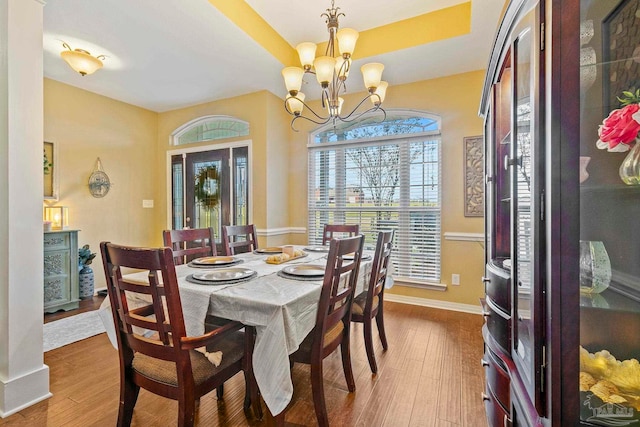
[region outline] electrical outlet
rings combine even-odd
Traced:
[[[146,199],[142,201],[142,207],[145,208],[153,208],[154,206],[154,200],[146,200]]]
[[[451,280],[451,284],[454,285],[460,285],[460,275],[458,274],[452,274]]]

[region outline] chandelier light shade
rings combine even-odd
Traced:
[[[60,55],[65,62],[75,71],[83,76],[92,74],[103,66],[102,60],[106,59],[104,55],[100,55],[96,57],[92,56],[88,51],[81,49],[72,50],[70,46],[66,43],[63,43],[63,47],[67,49],[62,51]]]
[[[332,122],[335,126],[338,121],[349,122],[357,119],[365,114],[380,110],[384,116],[382,120],[386,119],[386,114],[381,105],[385,97],[388,83],[381,81],[384,65],[379,63],[370,63],[362,66],[361,71],[368,94],[347,114],[342,113],[344,99],[340,96],[346,93],[346,84],[352,64],[352,58],[359,35],[356,30],[349,28],[339,29],[339,17],[345,16],[331,0],[331,7],[322,14],[326,21],[329,37],[326,50],[323,55],[316,56],[317,44],[309,42],[301,43],[296,46],[301,67],[285,67],[282,72],[288,94],[285,100],[285,110],[293,116],[291,124],[292,130],[297,130],[294,125],[297,119],[303,118],[320,125]],[[305,74],[315,74],[318,83],[322,89],[321,101],[322,111],[317,112],[304,102],[305,95],[300,92]],[[370,108],[362,107],[367,98],[374,105]]]

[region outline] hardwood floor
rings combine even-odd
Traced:
[[[325,390],[329,419],[332,426],[487,426],[480,394],[483,388],[483,373],[480,363],[483,351],[481,328],[483,321],[481,316],[394,303],[385,303],[385,321],[390,350],[383,352],[377,335],[375,345],[379,374],[372,377],[368,364],[360,324],[352,324],[352,359],[357,392],[348,394],[338,351],[325,360]],[[2,427],[31,426],[112,426],[116,423],[119,389],[118,357],[105,334],[100,335],[45,353],[45,363],[50,366],[52,398],[0,421]],[[226,384],[224,399],[218,402],[215,391],[202,398],[197,416],[197,426],[265,426],[266,422],[248,418],[243,411],[244,381],[240,373]],[[294,396],[286,415],[286,426],[316,426],[312,400],[308,366],[296,364],[293,369]],[[161,426],[176,425],[177,403],[141,390],[133,419],[133,426]],[[101,298],[84,302],[84,309],[98,308]]]

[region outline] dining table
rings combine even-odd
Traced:
[[[236,321],[255,328],[256,336],[253,358],[253,365],[256,381],[266,405],[274,416],[281,413],[289,403],[293,394],[289,357],[296,350],[315,325],[318,304],[323,280],[323,276],[303,274],[299,276],[283,273],[283,269],[295,272],[294,266],[319,270],[326,266],[328,247],[294,246],[297,253],[303,255],[290,261],[276,264],[266,262],[274,255],[267,250],[258,250],[248,253],[233,255],[232,262],[211,265],[193,262],[175,266],[187,335],[196,336],[203,334],[206,315],[211,315]],[[210,283],[196,278],[207,278],[207,272],[223,271],[218,268],[241,270],[245,269],[256,273],[239,281],[216,280]],[[371,272],[373,252],[364,250],[355,295],[367,288]],[[109,299],[107,297],[100,308],[100,314],[112,344],[117,346]],[[126,280],[148,284],[148,272],[143,271],[125,275]],[[134,306],[148,304],[146,300],[137,295],[128,295],[128,303]]]

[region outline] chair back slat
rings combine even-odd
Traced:
[[[318,305],[314,342],[314,346],[324,347],[324,334],[340,322],[344,322],[345,330],[344,334],[349,332],[351,309],[363,248],[364,236],[360,235],[343,239],[331,239],[330,246],[320,298]],[[353,256],[353,260],[344,260],[346,254]]]
[[[121,357],[128,354],[132,357],[133,352],[139,352],[159,359],[175,361],[184,367],[191,368],[188,352],[180,349],[180,338],[186,334],[172,251],[170,248],[136,248],[117,245],[103,241],[101,249],[107,282],[107,287],[117,331],[118,346],[126,346],[126,351],[120,353]],[[122,268],[132,268],[148,271],[149,284],[145,285],[122,279]],[[131,307],[126,296],[129,291],[144,295],[150,300],[142,306]],[[147,337],[149,331],[157,333]]]
[[[176,265],[183,264],[191,261],[196,258],[208,256],[213,256],[217,255],[214,233],[212,228],[202,228],[198,229],[164,230],[163,235],[164,245],[171,248],[173,251],[174,261]]]
[[[325,224],[323,228],[322,245],[326,245],[333,237],[334,239],[334,234],[339,234],[339,237],[350,237],[355,236],[359,234],[359,224]]]
[[[226,255],[231,256],[240,253],[250,252],[254,250],[258,249],[258,245],[256,229],[254,224],[250,224],[248,225],[223,226],[222,231],[222,239]]]
[[[375,297],[384,292],[385,283],[387,278],[388,267],[390,260],[393,243],[394,233],[393,229],[388,231],[382,231],[378,233],[376,248],[372,265],[371,273],[364,311],[366,312],[371,311]]]

